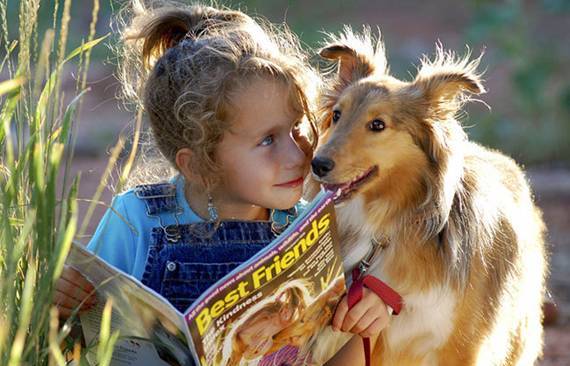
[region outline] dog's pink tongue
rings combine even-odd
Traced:
[[[323,184],[323,186],[325,190],[335,192],[339,195],[348,187],[350,186],[350,183],[345,183],[343,184]]]
[[[324,190],[332,191],[336,191],[343,188],[346,184],[329,184],[323,183],[322,186],[326,189]]]

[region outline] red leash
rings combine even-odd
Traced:
[[[351,308],[362,299],[363,293],[363,287],[365,286],[378,295],[383,300],[385,304],[391,307],[394,315],[398,315],[402,309],[403,303],[401,296],[384,282],[371,275],[366,275],[362,276],[359,268],[357,265],[352,274],[353,282],[348,291],[347,301],[349,309]],[[365,362],[366,366],[371,366],[370,355],[371,351],[369,338],[362,338],[365,356]]]

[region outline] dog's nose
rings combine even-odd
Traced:
[[[323,177],[327,175],[334,168],[335,164],[333,160],[326,158],[320,157],[316,157],[312,160],[311,164],[313,172],[319,177]]]

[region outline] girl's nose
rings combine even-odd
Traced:
[[[289,169],[296,168],[303,165],[311,158],[308,154],[307,148],[303,145],[303,141],[296,141],[292,136],[288,139],[288,143],[286,144],[284,157],[285,161],[285,167]]]

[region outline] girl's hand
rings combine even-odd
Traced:
[[[79,308],[79,313],[88,310],[96,304],[96,298],[94,288],[93,286],[81,273],[69,266],[65,265],[61,276],[56,283],[53,304],[58,308],[60,316],[65,319],[70,317],[77,308]]]
[[[364,286],[362,299],[349,310],[347,296],[345,295],[338,305],[332,323],[333,330],[340,330],[354,334],[358,334],[363,337],[370,337],[378,335],[389,323],[389,315],[388,308],[380,297]]]

